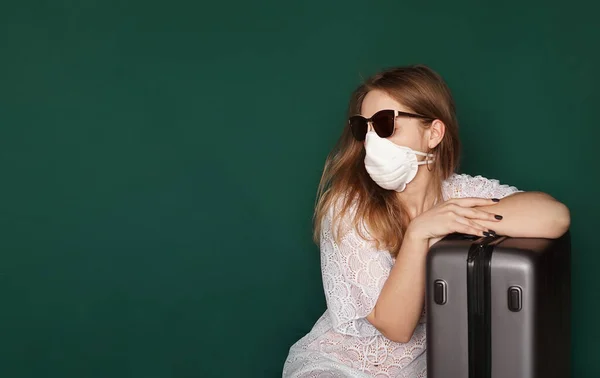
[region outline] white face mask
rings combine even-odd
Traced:
[[[367,171],[372,179],[381,187],[388,190],[394,190],[401,193],[405,188],[407,184],[413,180],[417,173],[419,165],[427,164],[433,162],[433,159],[417,162],[417,155],[433,158],[434,154],[428,154],[416,151],[404,146],[399,146],[387,139],[379,137],[374,131],[369,131],[366,136],[365,143],[366,156],[364,162]]]

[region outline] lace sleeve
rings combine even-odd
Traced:
[[[334,328],[337,332],[348,335],[362,337],[380,335],[379,331],[365,318],[373,309],[383,285],[389,274],[392,264],[392,257],[384,251],[378,251],[372,243],[363,239],[351,226],[348,220],[342,219],[342,237],[339,245],[334,239],[330,213],[324,220],[320,243],[322,275],[326,301]]]
[[[493,179],[488,179],[481,176],[475,176],[475,177],[465,174],[455,174],[444,182],[443,189],[445,199],[454,198],[464,198],[468,197],[489,198],[502,198],[515,193],[520,192],[516,187],[502,184],[497,180]]]

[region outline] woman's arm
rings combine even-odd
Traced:
[[[476,222],[487,228],[493,230],[498,234],[513,237],[537,237],[554,239],[563,235],[568,229],[570,225],[570,212],[566,206],[549,195],[541,192],[518,192],[502,199],[496,204],[476,207],[481,210],[502,216],[502,220],[498,222],[480,220]]]
[[[486,219],[495,225],[502,221],[495,220],[493,215],[483,211],[474,210],[475,206],[483,206],[495,203],[491,199],[475,198],[454,199],[441,204],[425,212],[412,220],[405,234],[399,253],[387,279],[384,284],[373,310],[367,316],[367,320],[385,336],[393,341],[404,343],[411,339],[412,335],[422,313],[425,295],[425,274],[426,258],[429,247],[429,240],[454,232],[458,232],[483,236],[484,228],[470,223],[469,217],[478,220]]]
[[[477,235],[482,235],[482,231],[493,230],[498,234],[515,237],[535,237],[558,238],[570,227],[570,216],[567,207],[546,194],[537,192],[519,192],[505,197],[495,204],[491,199],[475,198],[466,198],[450,200],[424,213],[412,221],[406,233],[400,250],[389,276],[385,282],[373,310],[367,316],[367,320],[384,335],[393,341],[406,342],[411,338],[422,311],[425,293],[425,268],[427,251],[432,240],[439,240],[442,236],[452,232],[458,232]],[[480,230],[468,225],[472,222],[482,226]],[[502,215],[502,220],[493,219],[495,214]]]
[[[375,307],[367,317],[368,321],[386,337],[395,342],[405,343],[410,340],[423,310],[425,291],[425,268],[428,245],[428,241],[424,239],[412,238],[408,233],[404,239],[396,260],[377,300]]]

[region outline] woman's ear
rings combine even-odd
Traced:
[[[444,136],[445,132],[445,125],[440,119],[434,120],[429,128],[429,136],[428,145],[429,149],[434,149],[442,140]]]

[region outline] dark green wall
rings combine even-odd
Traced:
[[[595,2],[522,2],[478,8],[475,1],[416,5],[412,2],[316,1],[214,2],[208,7],[197,1],[15,1],[0,4],[0,299],[0,377],[277,377],[290,345],[307,332],[324,309],[317,248],[310,241],[312,205],[324,158],[339,134],[349,93],[363,76],[394,64],[427,63],[447,78],[457,100],[464,144],[463,171],[493,177],[528,190],[545,190],[569,205],[573,215],[573,371],[578,378],[599,376],[600,302],[598,223],[598,103],[600,30]]]

